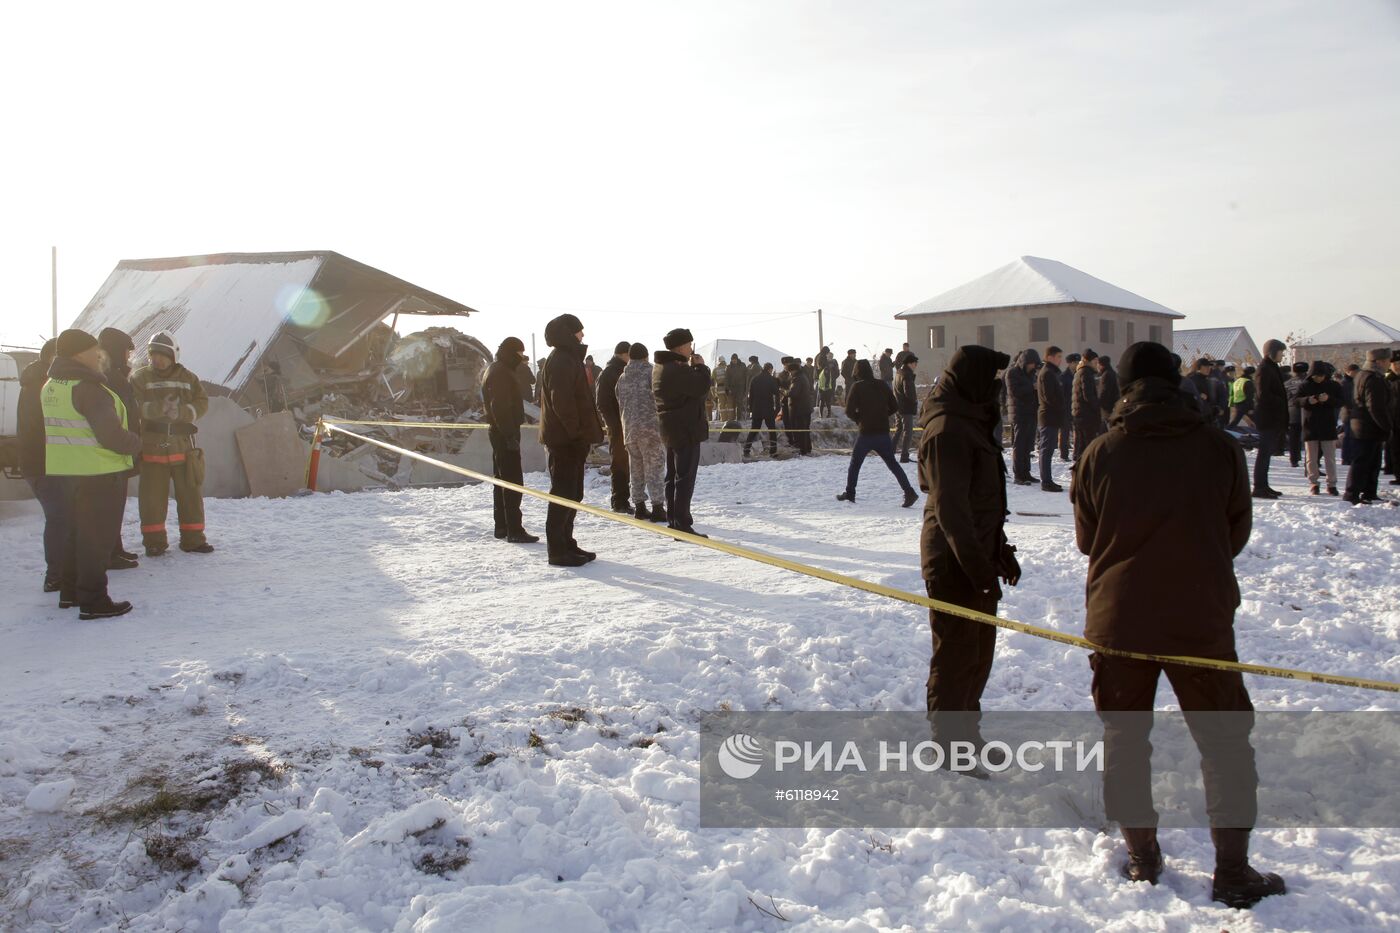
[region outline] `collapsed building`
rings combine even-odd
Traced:
[[[163,330],[175,335],[184,365],[199,376],[211,398],[211,415],[221,396],[243,413],[242,425],[269,414],[290,413],[304,439],[320,416],[348,419],[476,421],[480,416],[482,375],[492,356],[481,341],[450,327],[433,327],[401,337],[396,333],[400,315],[465,318],[478,312],[468,306],[331,251],[269,253],[235,253],[120,261],[72,326],[96,335],[107,326],[127,332],[137,347],[136,364],[144,362],[144,347],[152,335]],[[372,462],[360,463],[359,472],[380,482],[401,474],[398,458],[378,451]],[[341,436],[333,441],[331,453],[346,453],[354,445]]]

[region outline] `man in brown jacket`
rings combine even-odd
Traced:
[[[548,450],[548,468],[551,478],[551,494],[578,502],[583,498],[586,462],[591,445],[602,442],[603,432],[585,362],[587,347],[582,343],[584,326],[575,315],[565,314],[550,321],[545,328],[545,342],[553,349],[539,375],[541,394],[541,442]],[[580,549],[573,536],[576,510],[550,502],[547,510],[546,533],[549,564],[576,568],[596,558],[596,554]]]
[[[1085,637],[1102,647],[1136,652],[1236,660],[1233,623],[1240,597],[1232,562],[1248,541],[1252,523],[1250,488],[1243,451],[1232,437],[1211,428],[1200,413],[1188,408],[1169,349],[1147,341],[1129,346],[1120,361],[1121,398],[1108,431],[1089,446],[1076,468],[1071,494],[1079,549],[1089,556]],[[1216,851],[1213,897],[1234,907],[1248,906],[1285,888],[1278,875],[1262,875],[1247,864],[1248,841],[1256,810],[1256,779],[1250,736],[1253,709],[1240,673],[1146,661],[1096,652],[1090,656],[1093,700],[1100,713],[1152,711],[1159,675],[1165,673],[1184,713],[1229,712],[1238,714],[1187,720],[1203,759],[1206,797]],[[1163,868],[1151,791],[1151,717],[1105,717],[1104,797],[1107,816],[1121,825],[1130,853],[1124,876],[1155,883]]]
[[[920,485],[927,493],[921,539],[922,569],[929,597],[994,616],[1001,593],[998,579],[1015,586],[1021,571],[1003,531],[1006,513],[1005,469],[999,441],[992,433],[999,420],[997,372],[1011,363],[1007,354],[971,344],[957,350],[922,410],[918,467]],[[976,716],[955,715],[980,712],[980,698],[990,675],[997,630],[994,626],[930,609],[933,648],[927,684],[927,707],[930,714],[954,713],[933,718],[936,741],[980,741]]]

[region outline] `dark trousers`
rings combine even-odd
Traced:
[[[1241,404],[1231,406],[1231,415],[1228,424],[1229,428],[1234,428],[1238,426],[1241,421],[1252,413],[1252,406],[1246,406]]]
[[[1036,421],[1034,415],[1028,418],[1022,417],[1015,419],[1012,424],[1012,463],[1014,480],[1031,480],[1030,466],[1031,452],[1035,445],[1036,433]]]
[[[929,713],[956,713],[981,712],[980,700],[992,668],[997,629],[992,625],[930,610],[932,648],[927,685],[927,708]],[[942,588],[936,581],[926,580],[926,589],[929,597],[992,615],[996,614],[997,598],[993,595],[973,595],[962,589]],[[934,719],[934,730],[940,740],[963,739],[977,741],[977,717],[955,716],[944,722]]]
[[[867,455],[872,451],[878,454],[906,492],[912,492],[912,487],[906,474],[894,457],[894,447],[891,437],[887,434],[860,434],[856,440],[849,464],[846,487],[846,493],[854,497],[860,472]]]
[[[748,455],[754,442],[758,437],[759,433],[758,429],[762,426],[767,427],[769,449],[771,454],[776,454],[777,448],[777,438],[775,417],[771,414],[766,415],[756,415],[752,416],[751,430],[744,443],[744,453]]]
[[[58,583],[62,578],[64,557],[67,545],[71,518],[71,498],[63,478],[46,476],[27,481],[43,511],[45,522],[42,540],[46,566],[46,579]]]
[[[523,475],[519,440],[518,436],[510,441],[493,427],[488,434],[491,443],[493,463],[493,477],[523,486]],[[498,537],[523,530],[521,506],[522,494],[493,485],[493,513],[495,532]]]
[[[1276,429],[1260,430],[1253,475],[1253,487],[1255,491],[1269,490],[1269,480],[1270,460],[1277,450],[1280,440],[1280,432]]]
[[[1396,477],[1400,477],[1400,455],[1400,430],[1392,430],[1385,443],[1385,463],[1383,472]]]
[[[1038,430],[1038,455],[1041,484],[1049,484],[1053,482],[1053,456],[1060,437],[1063,432],[1063,428],[1040,426]]]
[[[1074,447],[1073,458],[1076,463],[1082,456],[1088,445],[1098,436],[1101,422],[1097,417],[1092,420],[1082,419],[1075,422],[1073,427],[1074,439]]]
[[[1159,673],[1165,673],[1186,718],[1187,726],[1200,753],[1208,813],[1212,828],[1252,828],[1257,814],[1257,774],[1249,738],[1253,723],[1252,705],[1241,674],[1095,654],[1090,655],[1093,703],[1103,717],[1105,732],[1104,793],[1106,817],[1128,828],[1155,828],[1159,818],[1152,801],[1150,733]],[[1195,713],[1228,714],[1191,716]],[[1237,660],[1233,653],[1224,659]],[[1134,713],[1116,716],[1111,713]]]
[[[687,530],[693,526],[691,507],[700,458],[700,444],[693,444],[680,447],[667,447],[665,483],[666,503],[671,527]]]
[[[818,390],[819,410],[823,417],[831,417],[835,393],[834,389],[824,389]]]
[[[900,457],[902,461],[909,461],[909,450],[912,443],[914,422],[917,416],[917,412],[899,412],[896,416],[895,432],[893,446],[900,450]]]
[[[812,443],[810,429],[812,420],[810,411],[799,412],[794,410],[789,413],[790,420],[786,424],[790,428],[789,437],[790,442],[801,454],[809,454],[812,450]]]
[[[115,473],[96,476],[68,477],[49,477],[45,480],[55,480],[60,488],[66,510],[65,539],[60,576],[60,595],[71,594],[81,606],[88,606],[107,596],[107,571],[115,544],[120,539],[120,526],[126,487],[126,474]]]
[[[1342,441],[1340,447],[1342,465],[1350,465],[1355,454],[1355,437],[1350,427],[1349,419],[1346,413],[1346,409],[1342,409],[1342,416],[1343,428]]]
[[[607,429],[611,461],[611,507],[615,509],[630,510],[630,475],[629,458],[624,442],[623,428],[621,422],[607,424]]]
[[[1070,459],[1070,453],[1073,430],[1071,425],[1067,425],[1059,429],[1058,443],[1061,459],[1066,460]]]
[[[1355,451],[1353,459],[1348,471],[1345,493],[1346,498],[1354,500],[1359,497],[1377,498],[1380,472],[1383,441],[1379,439],[1368,439],[1356,438],[1354,442]]]
[[[1287,435],[1288,453],[1291,465],[1297,467],[1301,460],[1303,447],[1301,422],[1289,424]]]
[[[549,446],[547,463],[551,481],[550,494],[575,501],[582,501],[584,489],[585,469],[590,445]],[[546,525],[547,548],[550,555],[561,555],[573,552],[577,547],[574,537],[574,524],[577,513],[574,509],[550,502],[547,510]]]

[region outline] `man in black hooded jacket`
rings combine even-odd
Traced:
[[[524,422],[522,384],[517,371],[528,368],[522,340],[508,336],[499,346],[495,360],[486,371],[482,390],[486,422],[490,425],[488,436],[492,446],[493,474],[496,478],[523,486],[521,454],[521,426]],[[539,538],[526,532],[522,525],[521,493],[493,485],[493,510],[495,538],[515,543],[535,543]]]
[[[693,526],[691,504],[698,471],[701,443],[708,439],[708,423],[704,408],[712,383],[712,373],[699,354],[693,352],[693,335],[686,329],[677,327],[664,336],[665,349],[654,353],[653,386],[663,442],[666,448],[666,467],[665,484],[668,527],[698,535]]]
[[[812,410],[815,400],[815,391],[811,380],[797,359],[792,359],[788,364],[789,380],[784,393],[786,427],[789,431],[789,440],[801,456],[812,452],[811,430]]]
[[[1119,362],[1122,397],[1109,432],[1091,444],[1077,466],[1071,494],[1079,549],[1088,556],[1085,638],[1110,650],[1236,660],[1233,622],[1240,595],[1232,563],[1250,538],[1252,510],[1244,453],[1239,444],[1186,405],[1169,349],[1146,341],[1129,346]],[[1249,829],[1255,823],[1257,778],[1249,738],[1253,709],[1240,672],[1174,665],[1096,652],[1090,655],[1093,699],[1105,725],[1104,799],[1107,817],[1121,825],[1130,853],[1124,877],[1155,883],[1163,868],[1151,791],[1150,743],[1151,717],[1159,676],[1165,673],[1184,712],[1234,712],[1235,716],[1197,717],[1189,725],[1202,756],[1207,804],[1217,856],[1213,897],[1239,908],[1285,890],[1277,875],[1261,875],[1247,864]]]
[[[56,339],[50,339],[44,343],[38,359],[26,366],[19,376],[20,387],[17,409],[17,438],[19,445],[19,464],[22,475],[30,487],[44,514],[43,546],[46,566],[42,592],[57,592],[60,586],[69,520],[62,483],[57,479],[49,480],[46,471],[46,436],[41,396],[52,363],[56,354]]]
[[[751,429],[743,445],[744,457],[750,456],[753,443],[758,439],[760,426],[766,425],[770,457],[777,455],[776,415],[780,391],[776,378],[772,375],[772,363],[767,363],[749,380],[748,401],[751,420]]]
[[[1019,353],[1004,375],[1008,412],[1012,426],[1012,470],[1014,482],[1018,485],[1033,485],[1035,481],[1030,474],[1030,458],[1035,441],[1039,403],[1035,372],[1040,368],[1040,356],[1034,349],[1029,348]]]
[[[1264,355],[1255,374],[1256,386],[1254,420],[1260,434],[1254,469],[1252,495],[1257,498],[1278,498],[1282,495],[1269,485],[1270,459],[1281,449],[1283,436],[1289,421],[1289,402],[1283,376],[1278,362],[1286,348],[1280,340],[1270,339],[1263,346]]]
[[[910,507],[918,498],[907,476],[894,457],[894,447],[890,434],[890,417],[898,412],[899,406],[894,393],[881,379],[876,381],[870,361],[859,360],[853,374],[855,381],[846,396],[844,403],[845,415],[859,424],[859,435],[851,455],[845,491],[837,495],[837,500],[855,503],[856,488],[860,472],[867,455],[873,451],[881,457],[904,491],[903,507]]]
[[[130,358],[134,350],[134,343],[129,335],[117,328],[109,327],[103,329],[98,335],[99,346],[104,354],[103,375],[109,388],[116,393],[126,407],[129,420],[135,433],[141,433],[140,407],[136,403],[134,390],[130,380],[131,371]],[[109,569],[129,569],[138,566],[137,554],[126,549],[122,543],[119,532]],[[140,472],[138,461],[128,476],[135,476]],[[124,513],[126,496],[121,501]]]
[[[571,313],[551,319],[545,328],[545,342],[553,349],[540,373],[538,382],[541,400],[541,443],[548,449],[548,467],[551,478],[551,495],[582,502],[587,458],[591,445],[602,442],[603,436],[584,360],[587,354],[583,340],[583,323]],[[595,559],[596,554],[580,549],[573,535],[576,510],[550,502],[547,512],[546,534],[550,565],[576,567]]]
[[[623,436],[623,429],[616,391],[617,381],[629,361],[630,341],[621,341],[616,345],[614,355],[598,375],[595,385],[595,395],[597,408],[606,426],[611,460],[610,480],[611,484],[611,507],[613,511],[630,514],[632,510],[629,498],[630,488],[629,459]]]
[[[1021,571],[1004,533],[1006,506],[1005,469],[1001,446],[992,433],[999,419],[997,372],[1011,363],[1007,354],[971,344],[956,351],[922,411],[918,469],[921,488],[927,492],[921,538],[922,571],[929,597],[995,616],[1000,593],[999,579],[1014,587]],[[991,670],[997,630],[991,625],[930,609],[933,648],[927,685],[927,705],[930,713],[976,713]],[[933,717],[937,740],[979,741],[975,716]]]

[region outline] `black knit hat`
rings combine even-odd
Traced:
[[[84,331],[76,329],[68,329],[59,334],[56,340],[56,353],[58,357],[71,358],[87,350],[99,346],[96,338]]]
[[[688,343],[692,343],[694,339],[690,331],[684,328],[676,328],[667,333],[664,338],[664,344],[667,350],[671,350]]]
[[[1145,341],[1132,344],[1123,352],[1118,369],[1120,386],[1125,388],[1131,383],[1139,379],[1153,377],[1163,379],[1175,384],[1179,381],[1179,362],[1174,362],[1175,355],[1164,346],[1158,343]]]
[[[630,344],[628,348],[628,355],[630,360],[647,360],[649,353],[646,346],[638,342]]]

